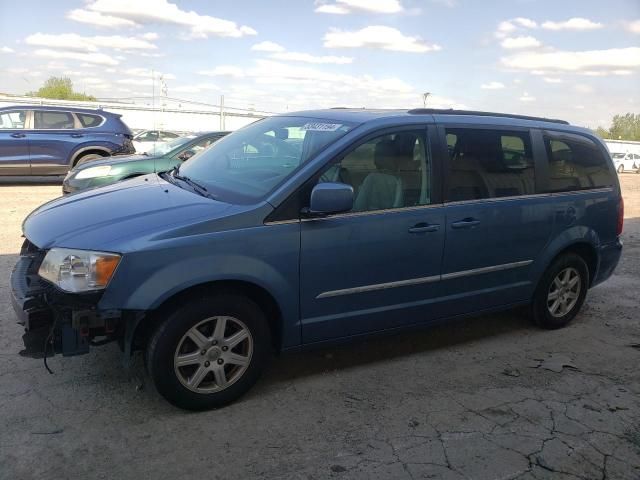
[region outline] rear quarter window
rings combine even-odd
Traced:
[[[89,128],[99,126],[102,122],[102,118],[98,115],[82,113],[76,113],[76,117],[77,116],[83,128]]]
[[[558,134],[546,132],[545,143],[549,164],[548,190],[552,192],[567,191],[607,187],[614,185],[614,177],[609,165],[609,161],[596,143],[589,138],[571,134]]]

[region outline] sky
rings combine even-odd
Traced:
[[[640,112],[640,0],[232,0],[92,0],[20,1],[0,0],[0,92],[18,94],[35,90],[50,76],[69,76],[77,89],[102,99],[159,95],[162,81],[167,97],[216,104],[224,94],[225,105],[274,112],[332,107],[411,108],[424,106],[424,93],[430,92],[426,106],[507,112],[561,118],[589,127],[608,126],[614,113]]]

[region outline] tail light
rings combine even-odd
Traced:
[[[621,195],[618,206],[618,208],[617,228],[616,231],[617,236],[621,235],[623,230],[624,216],[624,200]]]

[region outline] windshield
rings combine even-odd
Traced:
[[[147,152],[151,155],[163,155],[183,145],[195,137],[180,137],[173,140],[167,142],[157,143],[151,148]]]
[[[269,193],[285,179],[322,149],[347,133],[354,125],[350,123],[327,120],[319,120],[301,117],[289,117],[277,116],[258,121],[223,138],[206,150],[181,165],[179,173],[203,186],[217,198],[232,203],[249,203],[257,200]]]
[[[618,158],[624,158],[625,156],[625,154],[623,153],[614,153],[612,156],[612,157],[617,159]]]

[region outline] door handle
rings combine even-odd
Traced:
[[[422,222],[423,223],[419,223],[412,227],[408,229],[409,234],[410,233],[421,233],[434,232],[439,230],[440,225],[438,224],[430,224]]]
[[[22,138],[26,137],[26,135],[22,133],[15,133],[11,134],[11,137],[16,138]]]
[[[74,138],[80,138],[84,136],[83,134],[71,134],[71,137]]]
[[[476,226],[480,224],[480,221],[474,218],[465,218],[465,219],[455,222],[451,223],[451,227],[454,229],[458,229],[471,228]]]

